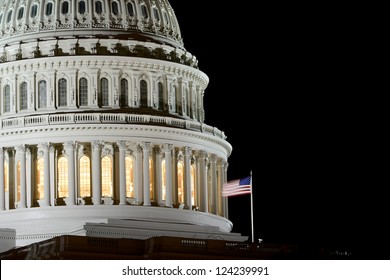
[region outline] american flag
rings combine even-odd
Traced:
[[[247,177],[242,179],[240,179],[229,181],[223,185],[222,190],[222,196],[225,197],[241,195],[247,194],[251,194],[252,188],[251,175]]]

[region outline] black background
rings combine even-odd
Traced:
[[[383,152],[372,141],[369,136],[373,130],[366,114],[366,109],[357,92],[362,90],[351,84],[349,78],[351,67],[337,49],[343,43],[311,25],[318,23],[282,12],[276,7],[262,5],[256,9],[248,4],[236,4],[225,2],[170,0],[180,25],[185,48],[199,59],[199,69],[209,75],[210,83],[205,92],[205,123],[223,130],[234,150],[229,158],[228,181],[245,177],[252,171],[253,177],[255,240],[262,238],[264,242],[294,244],[316,248],[330,248],[352,252],[354,257],[367,259],[388,258],[388,249],[385,212],[389,213],[386,191],[389,186],[388,179],[384,182],[379,179],[385,168],[372,155]],[[229,218],[233,223],[233,231],[251,237],[250,204],[250,195],[229,198]]]

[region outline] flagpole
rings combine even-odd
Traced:
[[[252,169],[250,172],[250,183],[251,193],[250,191],[251,199],[251,223],[252,239],[252,243],[254,243],[254,226],[253,209],[253,196],[252,179]]]

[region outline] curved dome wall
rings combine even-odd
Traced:
[[[23,245],[57,235],[85,232],[83,226],[87,222],[98,222],[110,218],[135,218],[145,220],[155,219],[181,223],[185,220],[198,225],[217,225],[223,233],[232,230],[232,223],[227,219],[227,200],[221,196],[221,188],[227,177],[228,158],[232,149],[223,132],[204,123],[204,92],[208,84],[208,77],[197,68],[197,59],[184,49],[177,20],[167,0],[114,0],[0,1],[0,171],[0,209],[0,228],[16,228],[16,244]],[[154,215],[159,207],[180,211],[172,215]],[[50,216],[50,227],[44,226]],[[137,207],[147,207],[141,211]]]

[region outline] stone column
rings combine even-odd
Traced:
[[[210,190],[211,188],[210,195],[211,193],[210,202],[210,213],[217,214],[217,167],[216,165],[217,161],[217,156],[215,155],[211,155],[210,158],[210,167],[211,181]]]
[[[228,197],[224,197],[223,200],[224,217],[227,218],[229,217],[228,204]],[[227,182],[227,172],[229,164],[226,161],[223,167],[223,184]]]
[[[165,183],[166,181],[166,195],[165,206],[168,207],[172,207],[172,153],[173,145],[169,144],[165,144],[163,148],[163,149],[165,156],[166,173],[165,174],[166,178]]]
[[[4,150],[1,146],[0,148],[0,211],[6,210],[5,209],[5,192],[4,175]]]
[[[184,150],[184,186],[185,198],[184,202],[186,206],[189,210],[192,210],[192,201],[191,182],[191,156],[192,152],[190,147],[185,147]]]
[[[159,206],[163,206],[162,195],[162,170],[161,166],[162,160],[161,149],[160,147],[156,147],[155,149],[156,161],[156,165],[155,163],[156,169],[155,185],[157,189],[157,198],[155,198]]]
[[[49,146],[49,173],[52,174],[49,179],[50,180],[49,195],[49,200],[52,207],[56,206],[55,188],[56,186],[55,177],[54,175],[56,171],[55,168],[56,164],[57,152],[54,146],[50,145],[52,146]]]
[[[224,212],[223,203],[224,197],[222,197],[222,187],[224,183],[224,164],[225,164],[224,160],[220,159],[218,162],[218,171],[217,190],[217,203],[218,201],[217,208],[217,214],[220,216],[224,216]]]
[[[20,199],[19,203],[18,208],[26,208],[26,147],[23,145],[20,146],[16,148],[19,154],[20,162]]]
[[[135,195],[134,193],[135,199],[135,203],[136,205],[140,205],[142,203],[143,199],[143,194],[142,190],[143,186],[142,184],[143,180],[142,165],[142,146],[141,144],[137,144],[136,164],[135,165],[135,183],[134,181],[135,187]]]
[[[64,144],[65,151],[68,157],[68,198],[64,200],[66,201],[66,205],[75,205],[76,197],[76,180],[75,171],[76,173],[75,164],[75,156],[76,142],[72,141],[71,141]]]
[[[28,148],[26,148],[26,204],[27,208],[31,208],[32,200],[32,176],[32,153],[30,149]]]
[[[101,175],[101,150],[103,146],[101,141],[93,141],[92,144],[92,179],[93,177],[92,184],[92,201],[94,205],[100,205],[101,203],[102,196]]]
[[[119,148],[119,192],[120,200],[119,205],[126,205],[126,153],[127,145],[126,141],[119,141],[117,144]]]
[[[200,201],[199,210],[203,212],[208,212],[208,199],[207,180],[206,159],[206,152],[202,150],[198,153],[199,166],[200,170]]]
[[[143,204],[145,206],[151,206],[150,197],[150,181],[149,162],[150,143],[146,142],[145,141],[142,145],[143,153],[143,193],[144,197]]]

